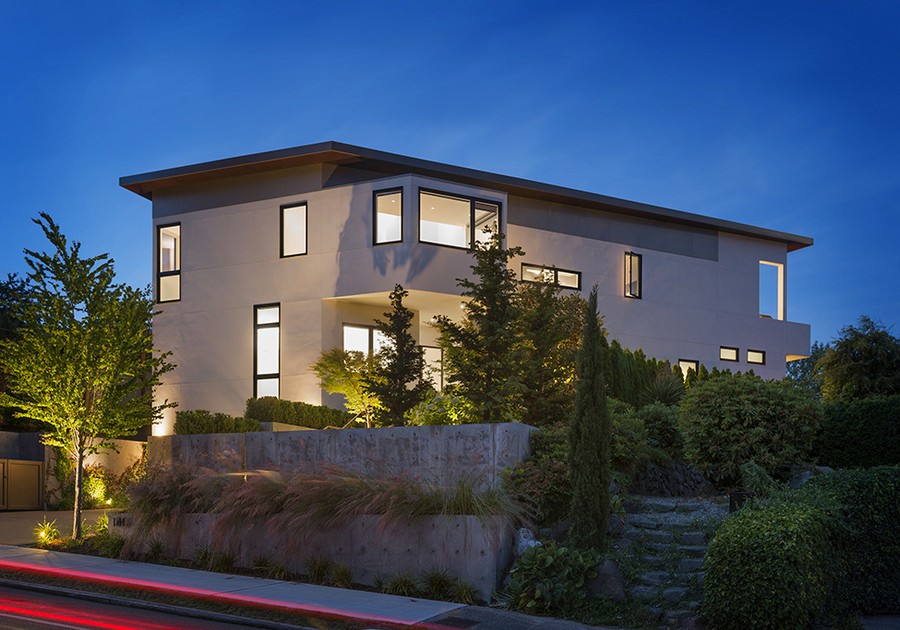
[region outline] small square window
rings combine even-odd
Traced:
[[[281,257],[289,257],[307,254],[307,205],[304,203],[290,206],[281,207]]]
[[[753,350],[747,350],[747,362],[753,364],[757,364],[764,365],[766,362],[766,355],[765,351]]]
[[[725,361],[739,361],[739,352],[738,348],[721,346],[720,349],[720,360]]]
[[[626,297],[638,299],[642,299],[642,255],[632,252],[625,252],[625,271],[624,294]]]

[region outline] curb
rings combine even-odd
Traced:
[[[232,624],[249,628],[258,628],[268,630],[315,630],[313,628],[235,615],[179,606],[86,591],[44,585],[28,582],[23,582],[0,578],[0,585],[5,587],[79,599],[100,603],[141,609],[184,617]]]

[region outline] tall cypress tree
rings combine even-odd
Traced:
[[[606,398],[605,365],[606,342],[601,330],[597,312],[597,287],[594,285],[587,303],[582,343],[577,362],[577,390],[575,407],[571,422],[569,444],[572,501],[570,509],[572,526],[569,534],[571,545],[585,549],[604,549],[610,508],[610,497],[609,493],[611,424]]]
[[[409,293],[398,283],[390,295],[392,310],[384,313],[386,320],[375,320],[376,327],[392,342],[380,351],[377,358],[381,367],[376,378],[372,377],[364,379],[363,384],[365,389],[380,401],[381,407],[375,410],[375,423],[379,426],[402,425],[407,412],[424,398],[431,386],[423,377],[425,365],[424,353],[411,334],[410,329],[414,313],[402,303]]]

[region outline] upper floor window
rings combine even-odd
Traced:
[[[627,297],[640,299],[642,296],[642,255],[632,252],[625,252],[625,259],[624,295]]]
[[[521,276],[523,281],[532,282],[543,282],[555,284],[566,288],[581,289],[581,272],[564,270],[553,267],[534,265],[523,263],[521,269]]]
[[[374,191],[374,244],[402,242],[402,189]]]
[[[476,242],[487,242],[490,235],[483,229],[490,226],[496,228],[499,224],[499,207],[498,203],[453,196],[442,193],[420,190],[419,195],[419,241],[424,242],[469,249]]]
[[[753,364],[757,364],[764,365],[766,362],[766,355],[765,351],[753,350],[747,349],[747,362]]]
[[[254,397],[273,396],[278,398],[280,390],[280,304],[267,304],[254,307]]]
[[[688,371],[692,370],[695,374],[699,372],[699,361],[693,360],[679,359],[678,365],[681,370],[683,376],[687,378]]]
[[[720,348],[720,360],[725,361],[730,361],[735,362],[739,360],[739,348],[722,346]]]
[[[281,257],[287,257],[307,254],[307,203],[302,203],[281,207],[281,238],[280,253]]]
[[[387,336],[375,327],[367,325],[343,324],[343,349],[346,351],[355,351],[360,352],[367,356],[378,352],[385,346],[391,342]]]
[[[180,301],[180,273],[181,267],[180,244],[180,223],[171,225],[160,225],[157,229],[158,252],[157,261],[157,302],[163,302]]]

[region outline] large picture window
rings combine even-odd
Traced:
[[[343,324],[343,349],[346,351],[355,351],[360,352],[367,356],[378,352],[384,347],[390,343],[390,339],[374,326],[349,324]]]
[[[158,226],[157,231],[158,252],[157,259],[157,302],[163,302],[180,301],[180,275],[181,267],[180,244],[180,224]]]
[[[521,269],[521,277],[523,281],[530,282],[538,282],[556,284],[562,287],[574,289],[581,289],[581,273],[579,272],[566,270],[538,265],[523,263]]]
[[[640,299],[642,296],[642,255],[632,252],[625,252],[625,273],[624,294],[626,297]]]
[[[419,240],[423,242],[467,249],[471,248],[475,242],[486,242],[490,235],[483,230],[487,227],[498,228],[500,207],[498,203],[476,200],[463,197],[458,197],[432,191],[420,190],[419,197]]]
[[[374,192],[374,244],[402,242],[402,189],[394,189]]]
[[[254,397],[273,396],[277,398],[280,394],[280,304],[267,304],[254,306]]]
[[[303,203],[281,207],[281,257],[289,257],[307,254],[307,205]]]

